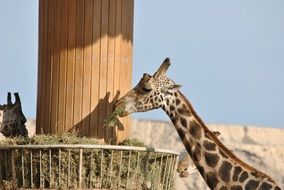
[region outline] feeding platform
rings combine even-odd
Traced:
[[[55,145],[0,145],[0,178],[6,188],[17,189],[64,189],[68,188],[73,189],[168,189],[173,189],[178,153],[170,150],[140,147],[109,145],[63,144]]]

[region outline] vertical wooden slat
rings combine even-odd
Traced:
[[[115,94],[119,93],[121,97],[122,94],[120,86],[121,76],[121,72],[123,72],[123,70],[121,68],[121,50],[122,36],[121,31],[122,33],[122,24],[121,26],[122,18],[122,0],[117,0],[116,3],[116,27],[115,31],[116,35],[115,42],[115,59],[114,76],[115,80],[114,81],[114,92]],[[114,130],[113,136],[117,139],[115,139],[116,142],[120,141],[121,138],[122,140],[121,133],[119,133],[119,129],[116,127]]]
[[[99,188],[102,189],[103,174],[104,166],[103,168],[104,164],[104,151],[105,150],[101,149],[101,153],[100,166],[100,179],[98,180],[100,180],[99,184]]]
[[[114,176],[113,175],[113,150],[111,150],[111,154],[110,159],[111,157],[110,164],[109,169],[110,167],[109,172],[109,179],[107,180],[111,181]],[[111,182],[110,187],[111,190],[113,184]]]
[[[43,24],[41,24],[39,25],[39,29],[38,31],[39,35],[39,39],[43,39],[44,37],[43,33],[45,28],[44,27],[44,12],[45,14],[44,8],[47,8],[47,6],[44,7],[44,3],[43,1],[39,1],[39,22]],[[37,104],[40,105],[42,104],[41,98],[42,96],[42,81],[40,77],[41,77],[43,72],[42,70],[43,68],[41,64],[38,64],[38,82],[37,87],[38,91],[37,92]],[[38,54],[38,58],[39,62],[42,62],[43,58],[43,40],[38,40],[38,48],[39,46]],[[42,110],[38,108],[40,108],[40,106],[38,106],[37,109],[37,114],[40,115],[42,114]],[[40,128],[36,128],[38,134],[39,133],[41,129]],[[42,123],[39,121],[37,121],[37,123]],[[39,118],[37,119],[42,119],[43,117]]]
[[[84,20],[84,1],[82,0],[78,0],[76,6],[76,32],[75,53],[75,76],[74,97],[74,125],[79,129],[81,128],[81,124],[82,102],[82,89],[83,61],[83,50],[82,52],[83,46],[83,40]]]
[[[34,185],[33,180],[33,158],[32,149],[30,152],[30,186],[32,189]]]
[[[94,169],[94,164],[93,159],[94,161],[94,154],[92,149],[91,151],[90,166],[89,182],[89,188],[93,188],[93,180],[92,182],[93,178],[93,174],[95,170]]]
[[[48,153],[49,159],[49,163],[48,161],[49,165],[49,170],[48,168],[49,174],[49,187],[52,187],[53,184],[51,183],[53,183],[52,178],[52,154],[51,149],[47,150],[50,152]]]
[[[68,160],[67,169],[68,167],[67,172],[67,187],[71,186],[69,185],[70,181],[70,177],[71,165],[71,158],[70,160],[71,155],[70,148],[68,151]]]
[[[67,57],[67,40],[68,34],[67,36],[68,22],[68,0],[61,0],[60,3],[60,52],[59,59],[60,57],[59,64],[59,75],[58,80],[59,78],[58,84],[59,82],[58,97],[58,111],[57,132],[59,133],[63,133],[65,128],[65,104],[66,98],[65,100],[66,86],[66,77]]]
[[[120,51],[121,64],[120,67],[121,72],[120,73],[120,85],[119,85],[122,95],[124,95],[127,91],[128,89],[126,85],[127,85],[127,79],[129,79],[125,76],[128,74],[123,73],[126,71],[127,67],[127,63],[128,59],[126,49],[126,44],[127,42],[125,37],[123,37],[121,41],[123,42],[120,45],[121,50]],[[127,2],[128,1],[124,0],[122,2],[121,11],[122,9],[122,22],[121,20],[122,33],[125,34],[127,33],[127,5],[126,7]],[[119,140],[120,139],[125,139],[126,137],[126,126],[123,126],[124,133],[121,133]],[[127,122],[127,118],[121,118],[122,123],[126,124]]]
[[[162,170],[162,167],[164,154],[162,152],[161,157],[159,168],[158,179],[161,180],[163,179],[161,179],[162,177],[162,172],[161,174]],[[158,185],[159,189],[161,185],[161,184],[160,182]]]
[[[92,46],[89,44],[92,44],[93,24],[92,18],[93,1],[91,0],[85,0],[84,7],[84,52],[83,50],[84,55],[83,68],[84,66],[83,73],[83,84],[82,99],[83,97],[82,106],[82,134],[86,136],[89,134],[90,119],[90,115],[91,91],[91,66]]]
[[[41,133],[41,127],[45,133],[62,133],[76,127],[81,135],[94,136],[105,142],[112,140],[120,141],[127,137],[129,133],[129,118],[121,119],[124,128],[114,130],[105,128],[104,124],[106,117],[112,113],[113,101],[119,91],[121,96],[130,89],[131,85],[133,22],[133,0],[63,0],[59,1],[55,0],[40,0],[39,39],[38,96],[37,121],[37,133]]]
[[[66,112],[65,119],[65,131],[67,131],[71,130],[74,124],[73,122],[74,106],[74,83],[75,63],[75,44],[76,16],[76,0],[68,0],[68,35],[68,43],[67,50],[68,48],[67,57],[67,71],[66,88],[66,92],[65,97],[66,101],[65,108]]]
[[[100,69],[99,71],[100,61],[100,49],[101,45],[100,41],[101,29],[101,0],[94,0],[93,5],[93,38],[92,59],[92,70],[91,78],[92,76],[91,83],[91,109],[90,130],[90,135],[97,137],[98,137],[98,127],[99,109],[98,105],[99,101],[99,80],[100,74],[99,76]]]
[[[53,57],[52,58],[53,44],[53,32],[54,14],[54,10],[52,5],[53,1],[49,1],[45,0],[44,2],[43,0],[44,12],[44,17],[43,24],[45,29],[43,30],[45,31],[44,35],[42,39],[43,43],[43,50],[42,57],[43,55],[42,64],[42,70],[43,68],[41,79],[42,92],[41,95],[41,103],[42,101],[41,108],[41,120],[38,121],[42,122],[36,126],[38,126],[38,128],[43,128],[45,133],[50,133],[50,97],[51,93],[50,89],[51,79],[51,73]]]
[[[162,188],[165,189],[164,187],[165,183],[164,184],[166,177],[167,173],[167,169],[169,162],[168,164],[169,160],[168,162],[169,155],[167,153],[166,157],[166,161],[164,167],[164,171],[162,181]]]
[[[137,154],[137,158],[135,171],[133,176],[133,180],[136,182],[136,186],[137,188],[137,183],[138,185],[136,178],[138,176],[140,163],[140,153],[138,150]]]
[[[79,174],[78,172],[79,178],[79,183],[78,181],[79,185],[79,188],[81,188],[82,182],[82,172],[83,158],[83,149],[80,149],[79,152],[79,170],[78,168]]]
[[[14,153],[15,155],[15,150],[11,150],[10,154],[11,158],[10,164],[12,176],[11,176],[13,181],[16,181],[16,173],[15,170],[16,172],[15,166],[16,168],[15,163],[15,158]]]
[[[102,2],[101,11],[102,9],[101,16],[101,40],[100,61],[100,65],[99,70],[100,70],[99,91],[99,98],[101,99],[99,103],[99,109],[98,128],[98,137],[103,140],[105,133],[104,127],[104,123],[106,116],[106,109],[107,93],[107,88],[106,90],[107,84],[107,80],[103,80],[103,79],[107,79],[107,55],[108,35],[102,35],[108,33],[108,20],[109,4],[109,0],[103,0]]]
[[[132,153],[133,152],[129,151],[129,153],[128,157],[129,155],[128,160],[127,168],[126,181],[126,189],[128,189],[128,185],[130,172],[131,163],[130,160],[131,162],[131,157]]]
[[[21,149],[21,163],[22,177],[22,187],[25,188],[25,172],[24,157],[24,151],[25,150]],[[1,171],[0,173],[2,173]]]
[[[55,20],[54,21],[54,26],[53,30],[54,34],[53,55],[53,59],[52,76],[52,82],[51,80],[52,85],[51,92],[52,90],[51,97],[51,127],[52,125],[50,132],[54,134],[58,132],[58,105],[59,77],[59,73],[60,53],[60,5],[60,1],[55,1],[54,10],[55,11],[54,16]]]
[[[9,177],[9,171],[7,159],[7,150],[4,150],[4,160],[5,168],[4,166],[5,170],[4,168],[5,174],[5,178],[8,179]]]
[[[61,149],[59,149],[58,152],[58,186],[60,189],[62,184],[61,183],[61,171],[62,173],[61,164]]]
[[[52,79],[52,71],[54,58],[53,55],[54,33],[54,21],[55,19],[54,14],[55,16],[54,10],[54,6],[55,0],[50,0],[52,1],[43,1],[49,3],[46,5],[48,8],[48,15],[45,16],[48,18],[47,23],[47,44],[45,48],[43,47],[43,51],[47,53],[46,59],[42,60],[45,62],[42,63],[45,68],[45,76],[42,76],[43,83],[45,83],[42,87],[45,91],[42,92],[46,94],[43,96],[44,100],[44,104],[42,108],[42,110],[44,110],[43,120],[39,127],[43,127],[45,133],[50,133],[51,131],[51,107]]]
[[[127,27],[126,37],[128,40],[126,41],[127,45],[127,52],[126,56],[128,57],[127,68],[126,70],[128,71],[132,71],[133,50],[133,41],[128,39],[133,39],[133,35],[134,11],[134,0],[127,0],[127,9],[126,11],[128,16],[126,17],[128,18],[127,23],[128,29]],[[129,137],[131,132],[131,121],[130,116],[126,119],[125,123],[126,127],[126,136],[125,138]],[[132,85],[132,74],[129,74],[125,76],[127,77],[127,78],[125,86],[126,87],[126,91],[129,91]]]
[[[43,178],[44,174],[42,172],[42,152],[40,148],[39,153],[39,187],[42,188],[43,188],[44,184],[43,183]]]
[[[114,63],[115,34],[115,28],[116,0],[110,0],[109,3],[109,14],[108,33],[108,40],[107,59],[107,67],[108,65],[107,72],[107,93],[109,93],[109,100],[107,100],[106,105],[106,117],[108,117],[112,114],[113,108],[113,97],[115,96],[114,91],[114,87],[113,82],[114,84],[114,69],[115,61]],[[111,140],[112,141],[113,132],[112,134],[113,129],[109,127],[105,127],[105,139],[109,144]]]
[[[120,184],[121,180],[120,182],[121,177],[121,173],[123,158],[123,151],[120,151],[119,167],[118,176],[118,182],[117,189],[120,189]]]

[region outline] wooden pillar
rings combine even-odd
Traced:
[[[39,41],[37,115],[37,133],[59,134],[76,128],[81,136],[93,136],[105,142],[109,142],[112,140],[118,142],[128,137],[129,133],[130,122],[130,118],[120,119],[124,127],[112,129],[104,126],[105,120],[112,112],[113,105],[118,96],[127,92],[131,87],[132,63],[133,19],[134,0],[39,0]]]

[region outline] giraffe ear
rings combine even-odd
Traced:
[[[163,91],[166,93],[172,93],[179,90],[181,87],[181,85],[175,84],[171,85],[170,85],[166,87]]]
[[[12,105],[11,97],[11,93],[9,92],[8,91],[7,100],[7,105]]]
[[[181,87],[181,85],[175,84],[174,85],[170,85],[170,88],[169,86],[168,91],[171,90],[172,91],[176,91],[180,89]]]

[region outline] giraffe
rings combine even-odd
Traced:
[[[186,152],[181,152],[179,156],[179,160],[177,166],[177,172],[179,175],[179,177],[183,178],[187,177],[191,174],[195,173],[197,171],[196,167],[193,162],[191,158],[190,159],[190,155]]]
[[[15,103],[13,104],[11,100],[11,93],[9,92],[7,96],[7,104],[1,105],[0,106],[0,131],[5,137],[9,137],[22,136],[26,137],[28,136],[28,132],[25,125],[26,121],[26,119],[22,111],[21,102],[18,93],[14,93],[15,99]]]
[[[195,166],[189,154],[185,151],[181,152],[180,151],[179,160],[177,166],[177,172],[181,178],[183,178],[187,177],[191,174],[195,173],[197,171]],[[213,131],[214,134],[217,138],[220,134],[220,132],[218,131]]]
[[[145,73],[137,85],[116,102],[114,109],[118,109],[122,110],[118,116],[123,117],[134,112],[144,112],[155,109],[161,108],[167,113],[179,135],[188,153],[192,159],[197,169],[209,187],[210,189],[221,190],[280,190],[280,188],[271,177],[245,163],[227,148],[205,124],[201,119],[185,96],[179,90],[181,86],[177,84],[172,80],[166,77],[166,73],[170,65],[170,59],[166,57],[159,69],[152,75]]]

